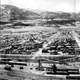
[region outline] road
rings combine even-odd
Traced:
[[[77,43],[79,48],[80,48],[80,39],[78,37],[80,36],[74,31],[72,31],[72,34]]]
[[[45,48],[50,44],[51,44],[52,41],[54,41],[54,39],[58,37],[60,34],[60,32],[57,32],[57,33],[52,36],[51,36],[47,39],[48,43],[43,43],[43,47],[42,48],[38,48],[40,49],[35,53],[33,55],[32,59],[36,59],[35,58],[42,55],[43,53],[42,52],[43,48]]]

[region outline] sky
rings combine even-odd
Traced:
[[[54,11],[52,12],[58,11],[71,12],[80,12],[80,0],[0,0],[1,2],[1,4],[8,4],[16,6],[21,8],[28,9],[33,9],[36,10],[34,9],[41,10],[45,11],[43,10],[48,11]]]

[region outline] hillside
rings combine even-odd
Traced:
[[[73,19],[80,20],[80,13],[74,13],[60,12],[51,12],[47,11],[33,10],[29,10],[21,9],[15,6],[9,5],[1,5],[0,8],[0,13],[1,11],[0,16],[0,20],[4,21],[17,20],[27,20],[32,19],[30,20],[34,19],[38,19],[36,18],[40,19],[44,19],[42,18],[46,19],[50,18],[55,19],[55,18],[68,19]]]
[[[4,21],[17,20],[24,20],[27,19],[25,20],[30,19],[35,19],[40,17],[40,15],[34,12],[27,10],[21,9],[15,6],[9,5],[1,5],[0,8],[0,13],[1,11],[0,16],[0,20]]]

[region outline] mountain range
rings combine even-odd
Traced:
[[[49,19],[53,18],[52,19],[58,18],[65,19],[73,19],[80,20],[80,13],[74,13],[60,12],[53,12],[45,11],[35,10],[31,10],[27,9],[29,10],[22,9],[12,5],[0,5],[0,20],[2,21],[6,21],[19,20],[26,20],[39,19],[44,19],[42,18],[46,19],[51,18]]]

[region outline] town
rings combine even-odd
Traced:
[[[45,12],[41,14],[35,13],[31,11],[27,11],[20,9],[17,7],[9,5],[0,5],[0,11],[1,9],[0,18],[0,80],[80,80],[80,13],[73,13],[73,14],[64,12],[58,13],[60,12]],[[30,16],[25,16],[28,15]]]

